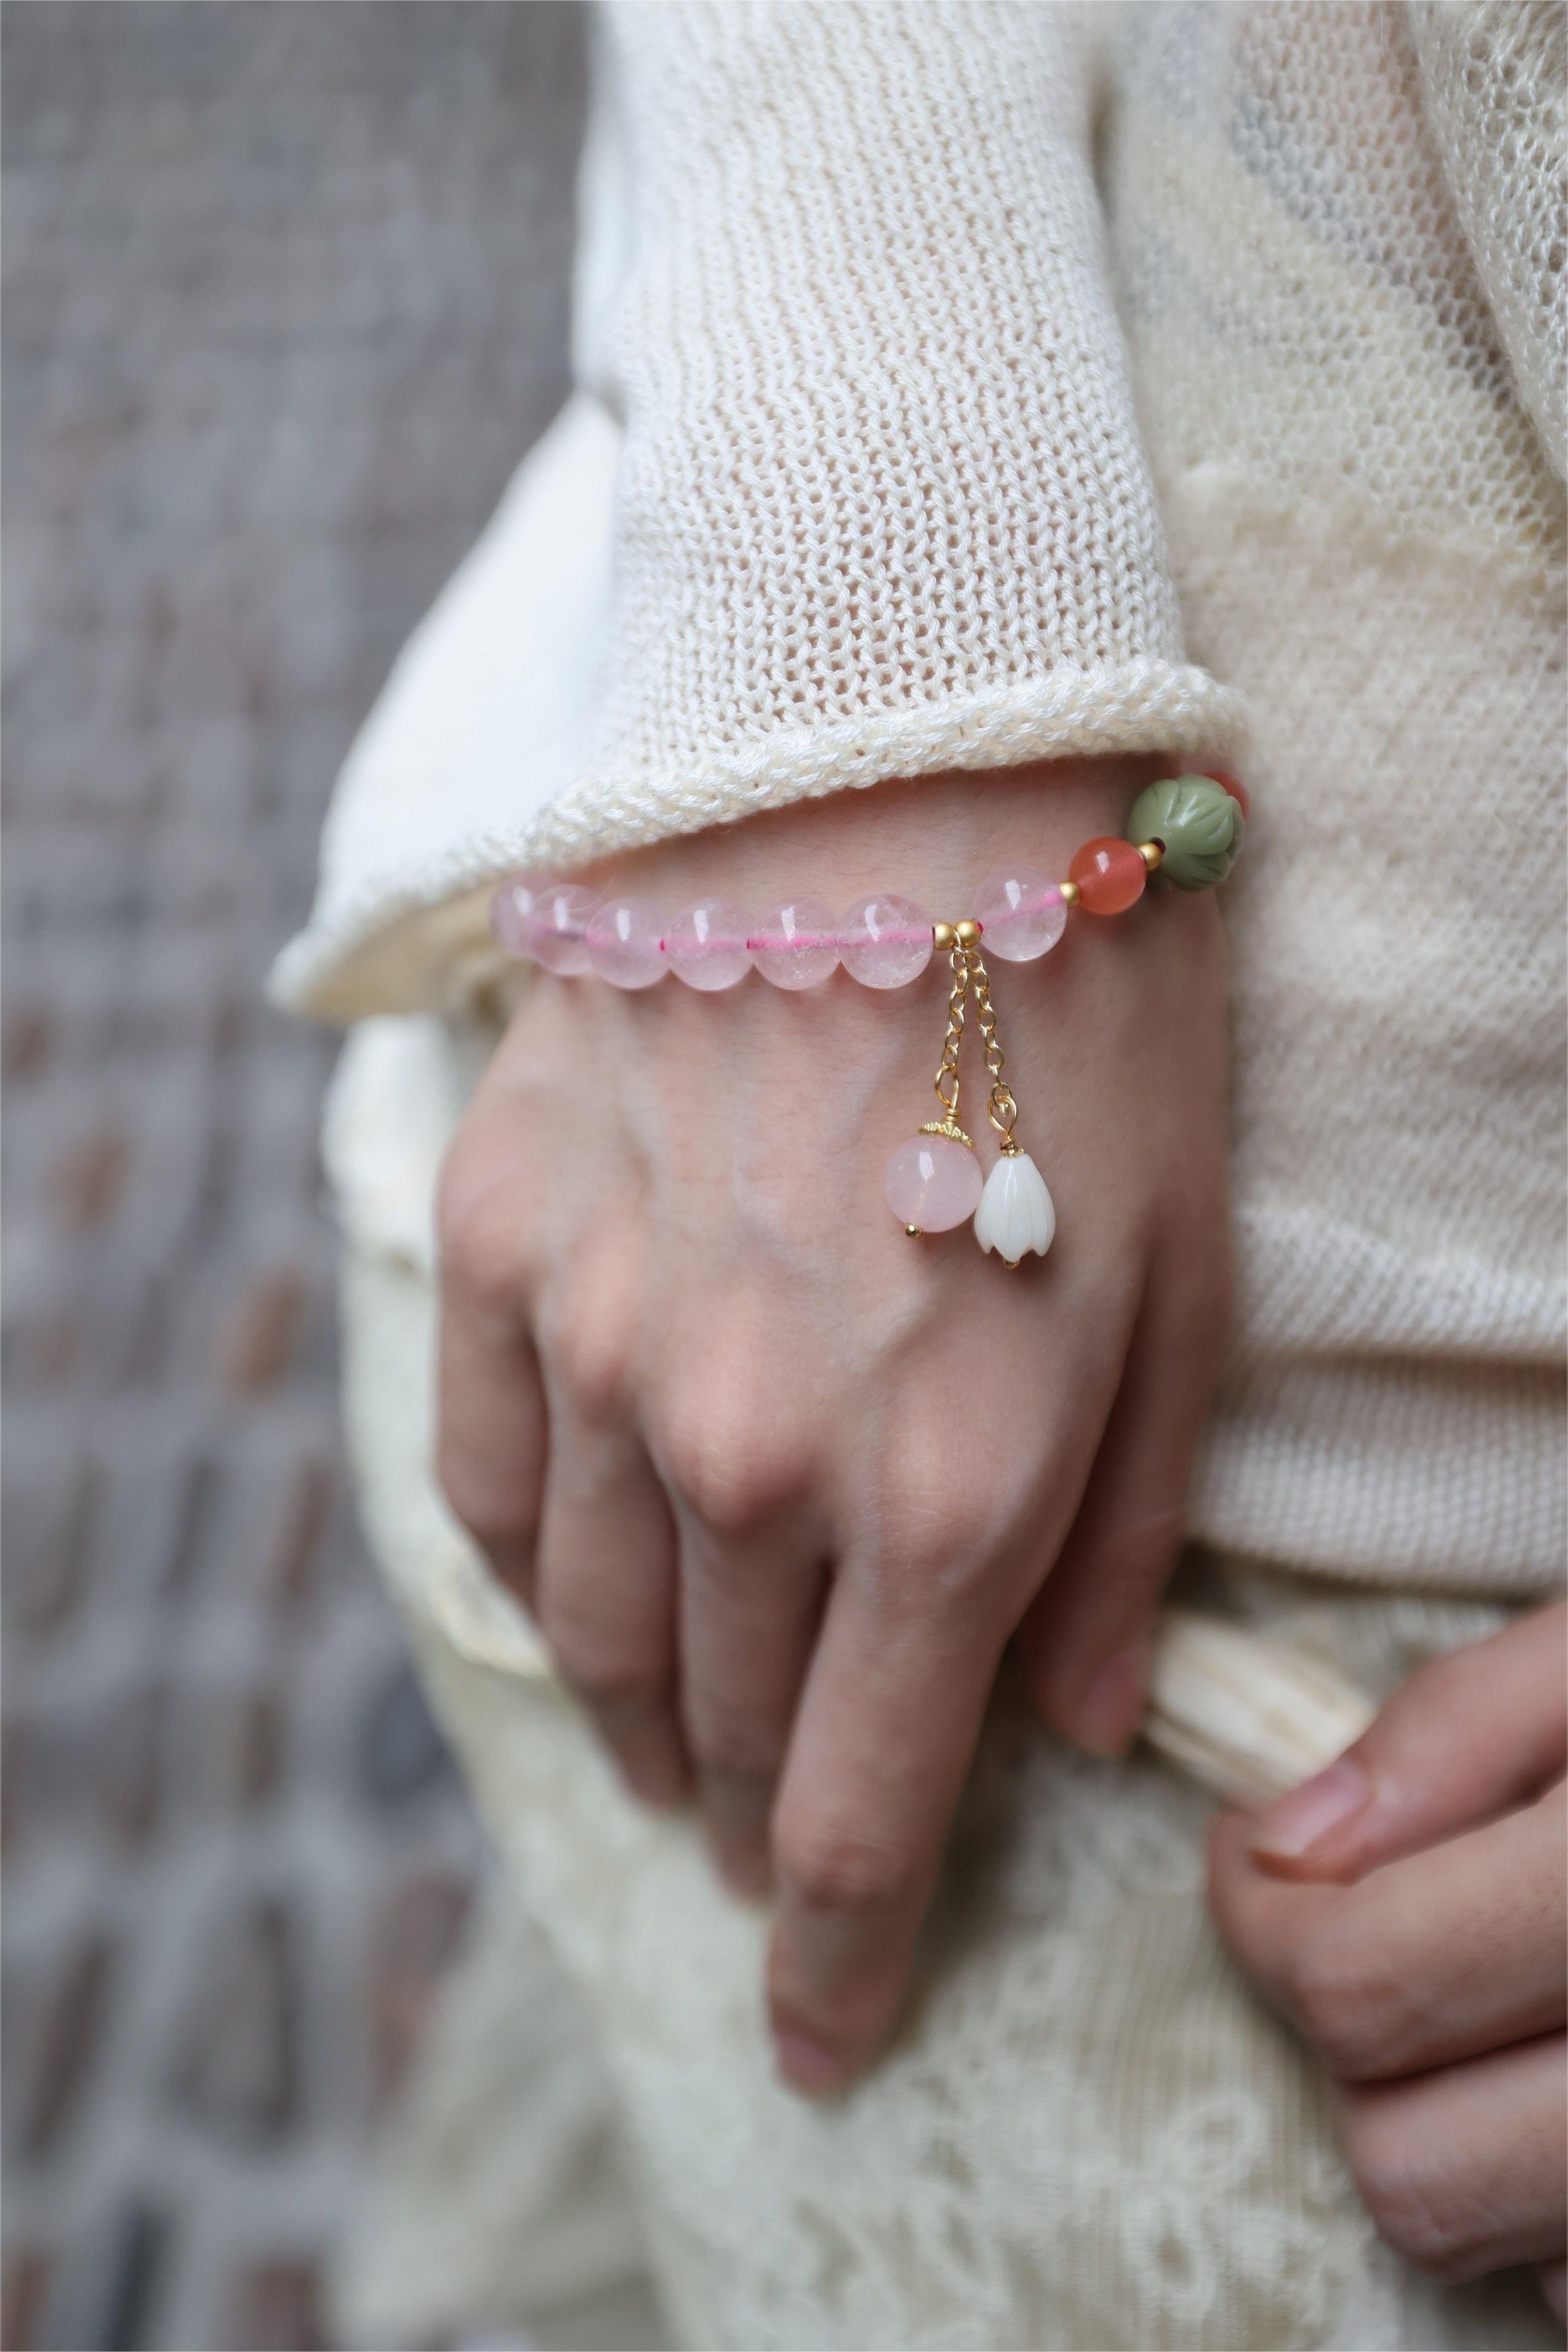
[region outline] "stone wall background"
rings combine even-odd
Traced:
[[[334,1041],[289,1026],[258,999],[268,959],[303,914],[326,791],[389,662],[563,395],[572,173],[581,121],[584,11],[529,0],[12,0],[4,12],[5,1189],[5,2347],[303,2347],[323,2343],[320,2265],[484,1867],[478,1836],[353,1527],[335,1423],[331,1234],[321,1207],[314,1132]]]

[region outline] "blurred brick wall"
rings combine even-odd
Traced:
[[[266,1012],[258,993],[271,953],[303,914],[326,789],[393,656],[563,396],[572,171],[580,127],[584,13],[578,6],[406,0],[55,0],[4,12],[5,1392],[5,2345],[287,2348],[322,2341],[319,2263],[459,1925],[480,1858],[468,1809],[414,1689],[351,1517],[335,1427],[331,1234],[320,1205],[315,1124],[334,1044]]]

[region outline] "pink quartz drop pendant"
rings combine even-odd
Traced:
[[[919,1234],[948,1231],[966,1222],[977,1210],[984,1186],[981,1167],[971,1146],[942,1133],[919,1133],[898,1147],[888,1162],[884,1181],[885,1198],[895,1217],[910,1231]]]

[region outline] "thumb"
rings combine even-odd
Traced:
[[[1223,1281],[1213,1272],[1205,1281],[1186,1271],[1195,1261],[1175,1253],[1173,1267],[1155,1263],[1132,1334],[1120,1387],[1078,1513],[1059,1557],[1019,1628],[1016,1648],[1034,1702],[1049,1727],[1096,1755],[1121,1756],[1133,1744],[1146,1707],[1157,1609],[1183,1544],[1188,1479],[1223,1344],[1227,1303]]]
[[[1558,1603],[1428,1664],[1394,1696],[1369,1728],[1337,1761],[1279,1800],[1253,1826],[1254,1857],[1275,1872],[1300,1877],[1350,1880],[1375,1866],[1471,1829],[1528,1800],[1563,1770],[1568,1741],[1568,1677],[1565,1669],[1568,1605]]]

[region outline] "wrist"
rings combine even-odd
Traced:
[[[998,866],[1016,860],[1066,875],[1069,859],[1082,841],[1121,832],[1136,794],[1150,782],[1175,772],[1169,761],[1141,755],[1047,761],[1003,771],[948,773],[845,791],[622,854],[586,868],[582,877],[591,889],[654,895],[676,905],[710,894],[744,904],[764,901],[782,888],[806,889],[837,907],[861,890],[884,889],[914,898],[937,915],[963,915],[978,881]]]
[[[1002,778],[936,777],[761,817],[590,868],[573,883],[523,876],[498,890],[491,923],[503,948],[565,977],[594,976],[635,997],[674,973],[697,995],[725,994],[755,971],[789,994],[820,986],[840,969],[875,997],[906,991],[936,958],[948,971],[947,1034],[933,1083],[937,1108],[887,1162],[885,1201],[913,1239],[973,1219],[976,1239],[1014,1265],[1027,1250],[1044,1256],[1055,1229],[1054,1208],[1041,1175],[1016,1134],[1020,1112],[1005,1065],[987,962],[1034,964],[1065,937],[1069,911],[1092,932],[1137,906],[1150,876],[1168,866],[1177,898],[1205,892],[1227,871],[1244,833],[1246,796],[1233,780],[1151,777],[1151,761],[1110,760],[1009,772]],[[966,1027],[978,1033],[984,1113],[1001,1157],[987,1177],[961,1116],[961,1051]],[[1213,919],[1190,907],[1188,919],[1152,927],[1178,938],[1213,932]]]

